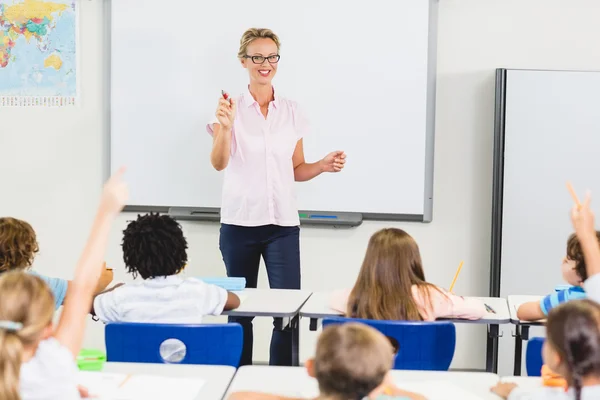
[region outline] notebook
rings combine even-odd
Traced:
[[[109,373],[81,371],[79,374],[79,384],[87,389],[93,397],[99,400],[160,400],[164,399],[193,400],[199,398],[200,391],[205,382],[201,379],[191,378],[175,378],[159,376],[141,375],[133,375]]]
[[[215,285],[223,288],[229,291],[240,291],[246,288],[246,282],[245,278],[241,277],[198,277],[196,278],[203,281],[206,283]]]

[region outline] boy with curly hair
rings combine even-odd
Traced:
[[[195,278],[182,278],[179,274],[185,267],[188,260],[187,253],[187,241],[179,223],[169,216],[152,213],[139,216],[135,221],[131,221],[125,230],[122,243],[123,257],[127,271],[135,278],[141,277],[142,281],[121,285],[96,296],[93,305],[93,312],[102,322],[140,322],[194,324],[200,324],[204,315],[219,315],[225,310],[230,310],[238,307],[240,303],[238,296],[217,286],[209,284]]]
[[[37,273],[31,270],[35,257],[39,250],[36,233],[30,224],[25,221],[14,218],[6,217],[0,218],[0,274],[10,271],[17,270],[26,270],[31,274],[39,276],[50,288],[53,294],[55,303],[55,309],[57,309],[63,304],[68,292],[70,285],[70,281],[64,279],[45,276]],[[104,268],[96,289],[96,293],[103,291],[110,283],[113,279],[113,270]]]

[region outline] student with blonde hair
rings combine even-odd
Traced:
[[[119,171],[106,183],[88,241],[78,262],[61,317],[55,330],[52,324],[54,309],[53,296],[48,286],[39,277],[19,271],[11,271],[0,276],[0,400],[33,400],[50,399],[71,400],[80,398],[80,391],[77,385],[78,373],[75,359],[81,348],[87,315],[91,307],[93,295],[102,273],[104,255],[111,226],[115,218],[124,206],[127,196],[127,188],[121,178],[123,172]]]
[[[394,396],[393,399],[402,399],[425,400],[420,395],[398,389],[393,383],[389,374],[393,364],[394,353],[393,348],[388,339],[375,329],[359,323],[349,323],[337,325],[331,325],[325,328],[318,339],[315,358],[307,361],[306,368],[309,375],[317,380],[319,388],[319,396],[314,400],[358,400],[368,397],[375,399],[383,395]],[[271,394],[247,392],[237,392],[230,395],[229,400],[301,400]]]
[[[247,287],[256,288],[261,256],[265,262],[270,287],[278,289],[300,289],[301,280],[300,265],[300,223],[294,187],[296,181],[308,181],[325,172],[337,173],[343,169],[346,157],[343,151],[334,151],[315,163],[306,163],[302,139],[310,133],[309,121],[298,104],[274,89],[272,81],[277,73],[280,57],[280,41],[278,36],[267,28],[250,28],[242,36],[237,56],[241,65],[249,74],[249,84],[240,96],[232,97],[219,96],[215,118],[207,124],[207,129],[214,139],[209,162],[218,171],[225,170],[221,208],[220,248],[229,277],[245,277]],[[291,329],[279,329],[280,321],[275,320],[271,343],[270,364],[291,366],[292,342]],[[230,321],[241,323],[244,331],[244,343],[240,365],[252,364],[253,330],[251,317],[229,317]]]
[[[426,281],[418,245],[410,235],[401,229],[389,228],[378,231],[371,237],[361,269],[353,289],[337,292],[332,298],[331,307],[354,318],[381,320],[415,320],[432,321],[438,318],[451,318],[480,319],[486,312],[485,305],[478,301],[457,296],[437,286]]]
[[[57,309],[63,304],[71,282],[67,280],[58,278],[44,276],[35,272],[30,269],[39,250],[39,247],[36,234],[31,225],[25,221],[9,217],[2,217],[0,220],[0,274],[8,271],[19,270],[25,270],[32,274],[36,275],[46,282],[50,288],[54,298],[55,308]],[[104,268],[96,289],[96,293],[102,292],[110,283],[113,279],[113,270]]]

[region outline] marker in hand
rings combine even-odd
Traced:
[[[231,99],[230,99],[228,94],[223,90],[221,92],[224,99],[227,100],[231,105]]]

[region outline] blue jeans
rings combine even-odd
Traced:
[[[228,277],[245,277],[247,288],[256,288],[258,276],[261,255],[265,262],[270,288],[277,289],[300,289],[300,271],[299,227],[285,227],[272,225],[249,227],[222,224],[220,231],[220,248],[227,271]],[[269,365],[292,365],[292,333],[290,329],[278,328],[282,322],[274,319],[274,327],[271,340]],[[243,329],[244,341],[240,365],[252,365],[253,337],[253,317],[229,317],[229,321],[240,323]]]

